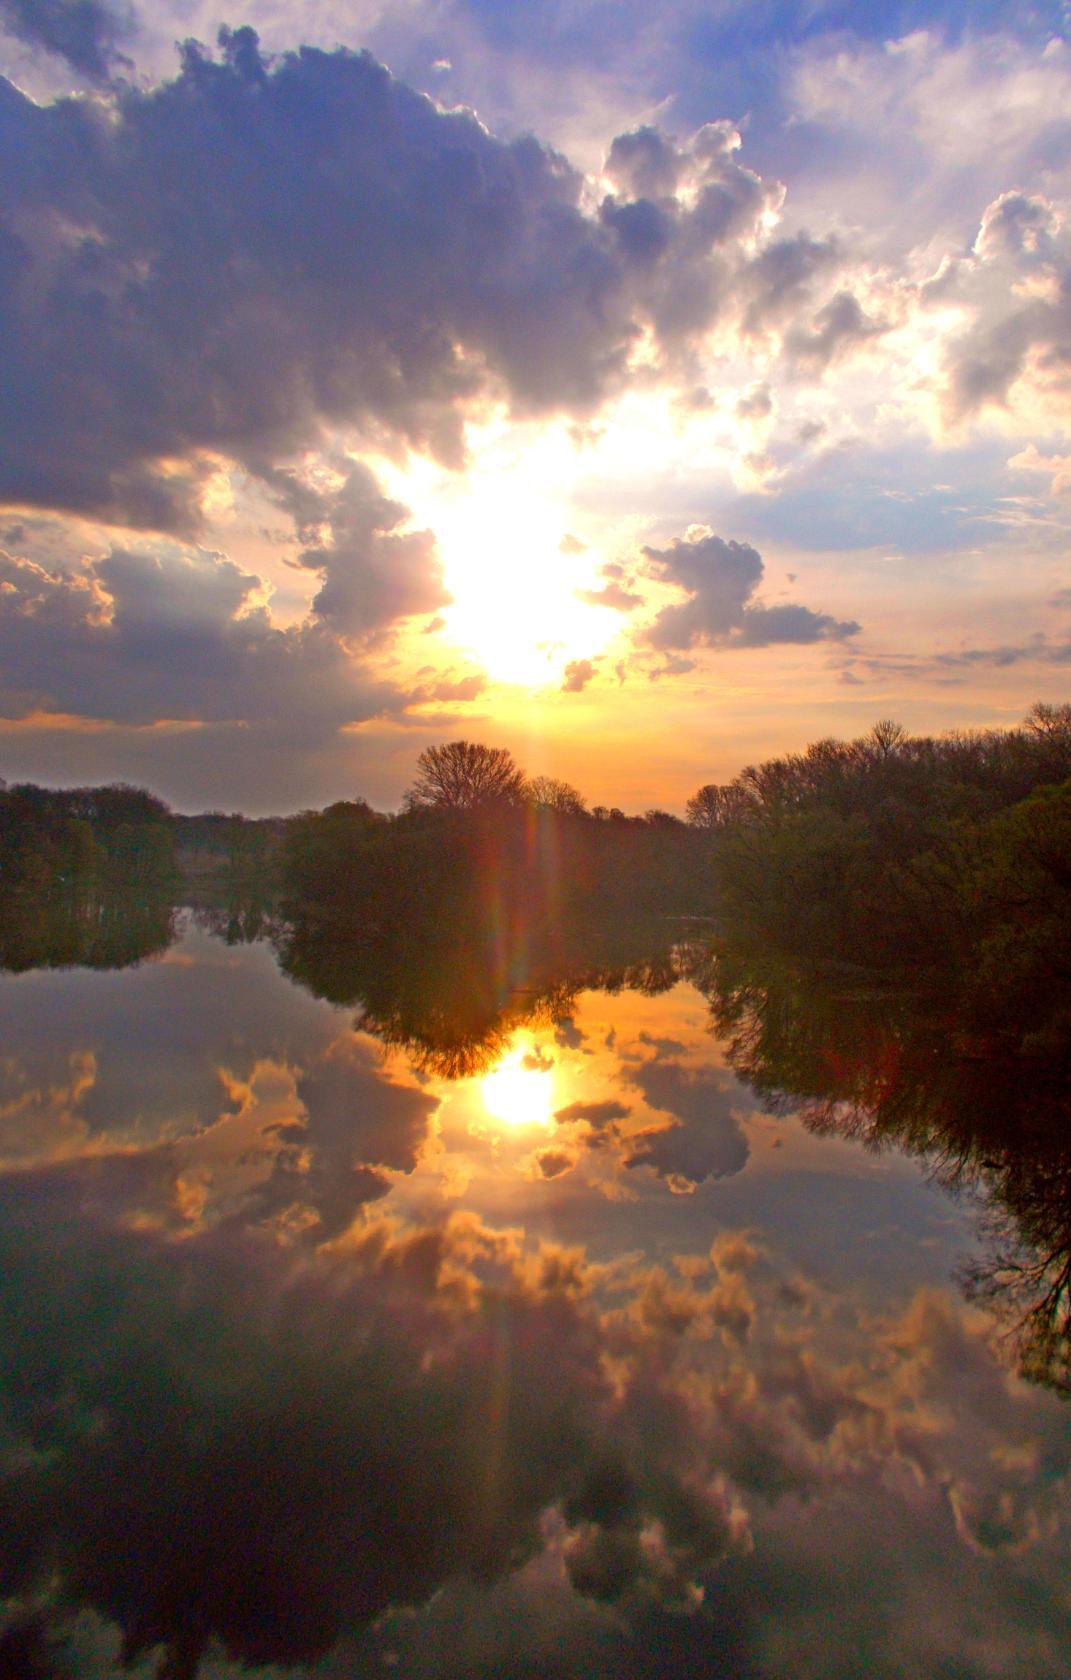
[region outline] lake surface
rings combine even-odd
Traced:
[[[868,1113],[910,1107],[880,1134],[860,1120],[860,1069],[844,1060],[858,999],[807,1019],[715,997],[695,928],[642,959],[503,970],[475,975],[460,957],[422,976],[418,958],[297,949],[285,934],[248,940],[225,918],[179,911],[170,945],[127,967],[32,967],[0,977],[0,1428],[5,1675],[235,1675],[240,1672],[568,1679],[668,1677],[1065,1680],[1071,1669],[1068,1409],[1054,1382],[1026,1382],[999,1289],[965,1294],[963,1276],[1003,1278],[994,1250],[1038,1187],[1037,1158],[978,1131],[979,1089],[949,1109],[948,1060],[903,1026],[866,1049]],[[1063,1154],[1046,1159],[1049,1226],[1067,1218]],[[976,1129],[943,1153],[919,1115]],[[869,999],[865,1019],[887,1023],[891,1009]]]

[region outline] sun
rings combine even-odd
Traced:
[[[550,1126],[553,1101],[553,1075],[550,1069],[525,1064],[532,1058],[522,1045],[512,1051],[481,1083],[481,1094],[486,1111],[492,1118],[509,1127]]]
[[[570,513],[562,490],[575,470],[557,438],[547,433],[524,447],[490,436],[473,449],[473,463],[462,477],[414,471],[396,488],[412,509],[414,520],[434,530],[452,603],[443,611],[444,634],[482,667],[491,679],[532,689],[560,685],[568,663],[601,655],[623,626],[620,612],[579,598],[578,589],[598,589],[600,556],[570,537]]]
[[[560,683],[567,664],[600,653],[620,628],[620,615],[577,598],[576,590],[588,582],[574,552],[563,551],[561,544],[566,531],[562,512],[533,497],[522,486],[507,483],[481,487],[441,522],[439,536],[446,584],[455,601],[444,613],[447,632],[497,680],[533,688]]]

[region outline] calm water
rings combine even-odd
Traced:
[[[1058,1250],[1068,1182],[1061,1153],[1015,1155],[983,1098],[1005,1087],[990,1069],[962,1099],[949,1091],[948,1024],[905,1024],[887,1002],[842,998],[815,1012],[715,986],[696,950],[620,951],[476,973],[463,962],[314,950],[263,939],[238,944],[182,911],[173,943],[135,966],[36,968],[0,977],[0,1427],[5,1674],[81,1676],[266,1674],[557,1677],[1066,1678],[1071,1669],[1068,1410],[1052,1383],[1023,1381],[1002,1300],[964,1295],[965,1271],[1001,1281],[999,1253],[1029,1215]],[[932,1177],[938,1156],[962,1184],[957,1196]]]

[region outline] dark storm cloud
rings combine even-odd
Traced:
[[[138,725],[164,719],[197,721],[272,720],[313,739],[335,731],[340,725],[404,705],[406,696],[362,671],[328,623],[314,618],[297,627],[280,630],[253,598],[261,582],[218,553],[157,540],[137,551],[117,548],[76,573],[50,572],[35,563],[0,553],[0,715],[17,718],[43,710]],[[392,595],[387,587],[377,599],[380,613],[405,599],[404,580]],[[355,565],[350,575],[355,590],[360,575]]]
[[[398,82],[369,56],[304,48],[268,62],[248,28],[222,34],[222,63],[187,44],[178,78],[149,91],[125,85],[109,107],[88,99],[38,107],[7,83],[0,90],[0,309],[5,367],[0,422],[9,440],[0,467],[0,499],[93,513],[158,530],[191,525],[208,456],[223,454],[267,474],[334,424],[354,424],[460,461],[462,408],[487,393],[505,394],[518,412],[589,411],[622,381],[638,331],[652,321],[669,348],[710,323],[721,305],[718,248],[754,231],[768,196],[760,181],[731,157],[735,139],[724,125],[708,125],[685,150],[646,135],[618,142],[615,168],[630,190],[688,176],[689,199],[609,196],[595,215],[583,208],[581,175],[531,137],[502,144],[465,111],[444,111]]]
[[[688,591],[689,600],[664,607],[644,634],[646,644],[661,651],[706,646],[733,647],[840,640],[856,634],[860,627],[853,621],[840,621],[802,606],[752,604],[752,599],[762,580],[764,569],[761,557],[753,546],[707,533],[676,540],[666,549],[645,548],[644,554],[653,567],[653,576]]]
[[[117,66],[129,63],[119,51],[119,43],[129,35],[133,26],[128,10],[102,4],[100,0],[0,0],[0,24],[18,38],[65,60],[71,68],[91,81],[105,82]]]

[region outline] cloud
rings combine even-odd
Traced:
[[[1054,497],[1068,495],[1071,491],[1071,455],[1046,454],[1039,450],[1036,443],[1031,442],[1008,459],[1007,465],[1013,470],[1044,473],[1050,477],[1049,493]]]
[[[587,1122],[597,1133],[615,1122],[627,1118],[632,1108],[615,1099],[588,1101],[578,1100],[555,1111],[554,1118],[561,1123],[580,1121]]]
[[[163,1645],[169,1672],[192,1677],[210,1640],[247,1667],[309,1663],[395,1605],[419,1606],[460,1578],[492,1583],[544,1550],[543,1513],[565,1513],[568,1565],[577,1591],[621,1602],[689,1603],[690,1583],[741,1546],[744,1531],[721,1487],[704,1484],[661,1432],[675,1403],[643,1366],[612,1384],[599,1363],[603,1337],[584,1299],[589,1283],[582,1258],[552,1249],[523,1257],[510,1235],[489,1231],[470,1216],[410,1229],[371,1219],[343,1254],[297,1265],[284,1248],[224,1232],[179,1243],[74,1217],[43,1240],[47,1187],[38,1174],[0,1184],[0,1238],[7,1351],[26,1379],[19,1423],[44,1450],[25,1454],[0,1551],[0,1575],[16,1600],[47,1565],[55,1612],[91,1608],[121,1628],[128,1660]],[[71,1269],[72,1286],[60,1302],[44,1294],[58,1254]],[[586,1560],[616,1548],[629,1557],[609,1581]],[[47,1338],[38,1314],[50,1299]]]
[[[627,1167],[649,1166],[675,1188],[691,1190],[706,1179],[726,1177],[741,1171],[749,1158],[749,1146],[740,1124],[739,1113],[748,1100],[734,1076],[719,1068],[691,1069],[676,1061],[658,1057],[628,1070],[628,1079],[637,1086],[650,1106],[674,1116],[677,1125],[644,1131],[628,1138]]]
[[[1069,1457],[1063,1403],[1015,1379],[995,1352],[991,1323],[932,1291],[882,1317],[847,1285],[800,1279],[744,1231],[719,1230],[712,1245],[660,1267],[632,1256],[606,1266],[461,1214],[406,1226],[368,1205],[345,1239],[312,1253],[295,1221],[266,1233],[248,1227],[266,1211],[252,1197],[228,1223],[169,1237],[159,1212],[178,1192],[172,1151],[134,1146],[122,1153],[0,1176],[0,1311],[4,1320],[1,1581],[16,1627],[31,1608],[59,1642],[76,1615],[80,1658],[91,1613],[110,1634],[93,1675],[116,1672],[120,1648],[186,1676],[232,1662],[253,1670],[318,1662],[355,1675],[381,1671],[385,1652],[418,1680],[447,1680],[458,1672],[458,1626],[465,1626],[465,1672],[565,1674],[541,1660],[569,1631],[570,1672],[580,1676],[797,1675],[800,1649],[848,1653],[880,1679],[938,1671],[943,1652],[977,1648],[979,1680],[1057,1680],[1064,1646]],[[420,1096],[384,1081],[368,1044],[310,1036],[299,1077],[308,1119],[282,1145],[322,1153],[324,1182],[309,1174],[310,1199],[330,1218],[334,1183],[351,1190],[355,1160],[405,1172],[425,1118]],[[734,1084],[724,1071],[655,1060],[633,1068],[632,1083],[685,1127],[725,1140]],[[546,1151],[541,1174],[566,1171],[568,1151]],[[561,1111],[589,1123],[611,1103]]]
[[[131,33],[133,22],[129,13],[97,0],[0,0],[0,23],[18,38],[61,58],[74,70],[94,82],[107,82],[117,66],[130,63],[118,50],[119,43]]]
[[[562,1175],[567,1172],[575,1165],[576,1157],[565,1149],[547,1148],[536,1153],[536,1161],[539,1171],[544,1178],[551,1179]]]
[[[833,239],[814,239],[804,230],[793,235],[774,240],[756,255],[743,272],[741,283],[745,305],[742,324],[745,334],[755,336],[785,325],[810,301],[812,281],[836,268],[842,257],[841,249]]]
[[[362,463],[345,463],[345,479],[333,494],[323,494],[301,484],[292,471],[277,471],[268,478],[292,513],[300,532],[317,539],[299,553],[299,565],[322,575],[323,584],[313,602],[313,612],[340,634],[365,638],[387,629],[403,618],[432,612],[449,603],[433,532],[405,530],[409,509],[383,496],[371,472]]]
[[[1071,664],[1071,641],[1058,642],[1050,640],[1040,631],[1023,642],[998,644],[990,647],[963,648],[955,651],[940,652],[933,655],[935,665],[949,667],[969,667],[978,665],[1002,668],[1026,662],[1063,665]]]
[[[590,660],[582,659],[570,661],[565,667],[561,687],[563,692],[574,693],[581,692],[595,676],[595,664]]]
[[[1058,30],[1018,28],[1025,18],[997,5],[983,21],[974,9],[971,29],[961,28],[963,13],[956,7],[945,30],[929,6],[914,27],[874,15],[882,34],[869,42],[834,31],[816,36],[789,59],[787,95],[794,120],[785,135],[791,148],[793,195],[806,204],[808,216],[830,217],[862,231],[866,244],[897,261],[932,242],[961,250],[986,203],[1015,184],[1056,176],[1066,163],[1071,126],[1068,115],[1069,51]],[[810,144],[800,145],[801,127]]]
[[[745,394],[738,399],[736,406],[736,413],[740,418],[751,419],[764,419],[772,413],[774,404],[769,385],[764,381],[758,381],[749,386]]]
[[[0,499],[86,513],[153,529],[188,530],[195,522],[204,478],[221,455],[268,474],[343,424],[460,462],[464,414],[476,403],[504,396],[519,414],[588,413],[628,379],[628,357],[646,329],[668,357],[715,320],[728,293],[724,252],[741,253],[771,201],[770,191],[732,156],[739,139],[726,125],[707,125],[686,148],[659,139],[682,195],[656,199],[626,196],[652,172],[650,139],[618,143],[619,184],[628,189],[588,211],[582,176],[532,137],[501,143],[464,110],[445,111],[397,81],[369,56],[304,48],[266,60],[251,29],[223,30],[220,62],[188,42],[177,78],[150,89],[125,85],[108,111],[94,101],[61,100],[39,107],[7,84],[0,106],[0,183],[8,209],[0,234],[0,295],[9,330],[0,421],[10,441],[0,468]],[[359,612],[321,555],[332,610]],[[360,485],[335,508],[343,552]]]
[[[810,328],[795,326],[785,335],[784,348],[790,362],[798,369],[817,376],[831,365],[862,345],[888,330],[887,324],[867,317],[853,293],[841,289],[818,311]]]
[[[330,734],[343,724],[402,707],[408,699],[394,686],[368,675],[327,623],[315,618],[285,630],[274,625],[266,609],[257,603],[260,581],[217,552],[146,538],[138,548],[116,548],[77,571],[50,571],[35,563],[0,552],[0,715],[17,718],[41,711],[140,725],[163,719],[215,723],[239,720],[301,732],[308,740]]]
[[[34,1160],[47,1158],[49,1149],[41,1147],[40,1115],[75,1096],[77,1117],[95,1147],[116,1150],[136,1139],[143,1145],[195,1136],[236,1105],[220,1074],[242,1085],[250,1079],[259,1061],[300,1067],[319,1058],[338,1030],[331,1012],[301,992],[281,993],[275,961],[267,945],[228,949],[196,927],[186,928],[183,961],[164,960],[142,964],[136,975],[68,969],[50,975],[47,993],[31,987],[7,992],[4,1017],[16,1048],[0,1073],[0,1107],[4,1112],[4,1156]],[[36,1116],[19,1113],[19,1098],[34,1092]]]
[[[624,612],[628,612],[643,604],[643,596],[626,588],[618,580],[611,580],[601,589],[579,589],[575,592],[578,598],[591,605],[607,607]]]
[[[412,1172],[439,1099],[411,1086],[398,1084],[384,1077],[378,1048],[354,1036],[343,1036],[297,1075],[296,1092],[305,1112],[277,1130],[280,1145],[270,1175],[243,1211],[244,1220],[283,1215],[291,1208],[311,1212],[315,1220],[301,1225],[305,1241],[327,1242],[348,1230],[361,1206],[387,1193],[392,1185],[378,1168],[404,1173]]]
[[[1005,408],[1014,402],[1028,419],[1048,417],[1066,433],[1067,394],[1071,384],[1071,237],[1053,205],[1041,196],[1016,191],[1003,193],[986,208],[971,252],[967,256],[946,261],[920,293],[923,303],[937,306],[958,305],[968,320],[964,329],[950,334],[945,345],[942,399],[948,421],[958,423],[986,408]]]
[[[675,194],[682,172],[682,159],[676,147],[658,130],[650,126],[646,126],[614,138],[604,168],[606,176],[631,198],[650,200],[671,197]]]
[[[853,621],[842,621],[802,606],[790,605],[768,607],[751,602],[765,572],[760,554],[751,545],[723,538],[697,528],[665,549],[644,548],[654,577],[687,591],[689,600],[664,607],[642,636],[647,645],[661,651],[706,646],[732,647],[842,640],[856,634],[860,627]]]

